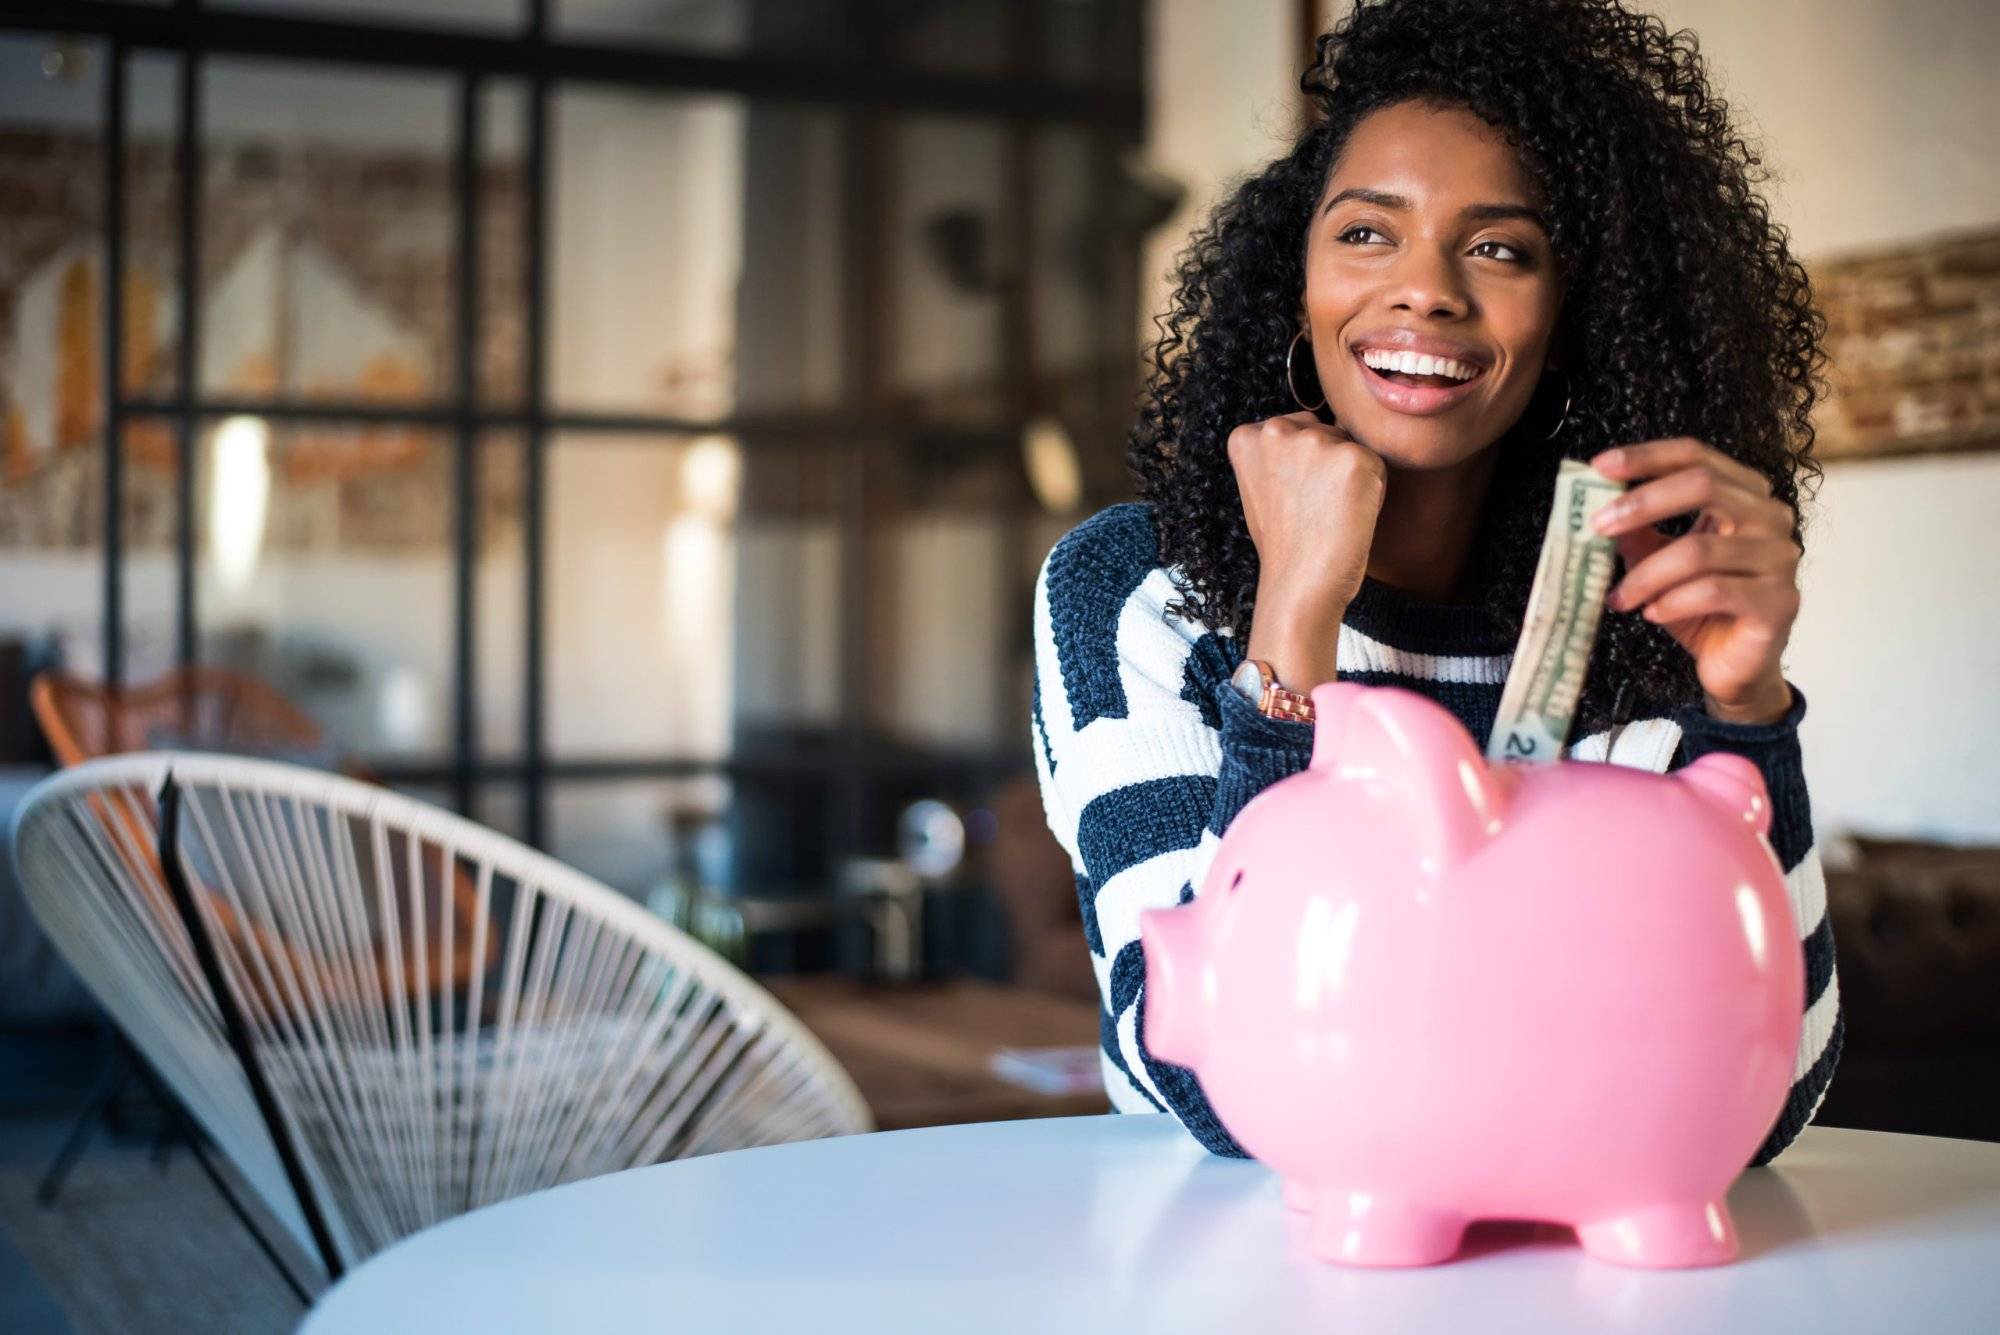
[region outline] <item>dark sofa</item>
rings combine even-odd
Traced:
[[[1846,1046],[1817,1122],[1828,1125],[2000,1141],[2000,849],[1851,836],[1852,865],[1828,866],[1827,887],[1847,1029]]]

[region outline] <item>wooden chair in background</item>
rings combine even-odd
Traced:
[[[209,752],[288,762],[317,761],[313,766],[379,785],[379,780],[333,746],[318,722],[284,695],[254,677],[222,667],[200,665],[171,671],[151,682],[119,689],[57,670],[38,674],[30,686],[31,707],[60,764],[65,768],[106,755],[167,750]],[[433,943],[431,959],[391,962],[386,951],[377,956],[379,969],[403,973],[405,987],[466,986],[477,971],[492,967],[496,958],[490,947],[482,956],[472,953],[470,933],[462,930],[448,959],[441,943]],[[469,927],[476,894],[462,874],[454,871],[450,888],[458,927]],[[119,846],[142,850],[153,846],[153,829],[125,831]],[[225,904],[217,904],[218,918],[229,932],[242,930]],[[131,814],[106,810],[106,819],[131,820]],[[156,828],[158,812],[146,811],[146,819]]]

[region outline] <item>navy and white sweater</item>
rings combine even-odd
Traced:
[[[1121,503],[1090,517],[1058,542],[1043,563],[1034,593],[1034,753],[1047,821],[1072,862],[1085,933],[1101,995],[1101,1060],[1107,1092],[1118,1111],[1171,1111],[1201,1144],[1217,1154],[1248,1157],[1215,1117],[1193,1073],[1155,1058],[1142,1045],[1145,966],[1139,932],[1139,913],[1192,899],[1227,826],[1252,796],[1310,762],[1312,725],[1265,717],[1228,683],[1243,651],[1230,634],[1165,614],[1177,591],[1161,563],[1150,506]],[[1768,725],[1727,724],[1696,706],[1578,738],[1565,755],[1666,772],[1714,749],[1736,752],[1760,766],[1773,802],[1770,842],[1784,870],[1805,957],[1804,1023],[1793,1088],[1780,1117],[1752,1164],[1765,1164],[1794,1139],[1816,1112],[1838,1060],[1844,1028],[1820,861],[1814,842],[1797,732],[1806,701],[1797,688],[1787,717]],[[1346,612],[1338,642],[1339,679],[1409,688],[1445,704],[1478,739],[1491,732],[1513,650],[1512,636],[1477,609],[1424,603],[1368,578]]]

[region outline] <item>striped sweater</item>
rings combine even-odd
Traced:
[[[1101,1063],[1107,1092],[1118,1111],[1169,1111],[1214,1154],[1249,1157],[1216,1119],[1193,1072],[1156,1059],[1143,1045],[1145,964],[1139,933],[1140,913],[1192,899],[1227,826],[1252,796],[1310,762],[1312,725],[1262,716],[1227,680],[1243,653],[1231,634],[1165,614],[1178,592],[1160,561],[1150,506],[1121,503],[1090,517],[1058,542],[1043,563],[1034,592],[1033,744],[1043,804],[1051,829],[1070,858],[1101,999]],[[1805,958],[1804,1024],[1790,1097],[1752,1164],[1765,1164],[1794,1139],[1816,1112],[1839,1058],[1843,1026],[1820,859],[1815,847],[1797,733],[1806,698],[1794,687],[1790,713],[1771,725],[1724,724],[1695,707],[1639,720],[1574,740],[1566,756],[1667,772],[1711,750],[1734,751],[1760,766],[1773,802],[1770,842],[1783,868]],[[1339,632],[1339,679],[1410,688],[1446,705],[1477,739],[1490,734],[1511,658],[1513,638],[1479,609],[1419,602],[1370,577],[1351,603]]]

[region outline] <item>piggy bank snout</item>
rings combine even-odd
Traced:
[[[1212,1022],[1213,985],[1211,955],[1200,899],[1176,908],[1148,910],[1140,915],[1141,940],[1145,963],[1142,1045],[1154,1058],[1187,1068],[1197,1067],[1203,1059]]]

